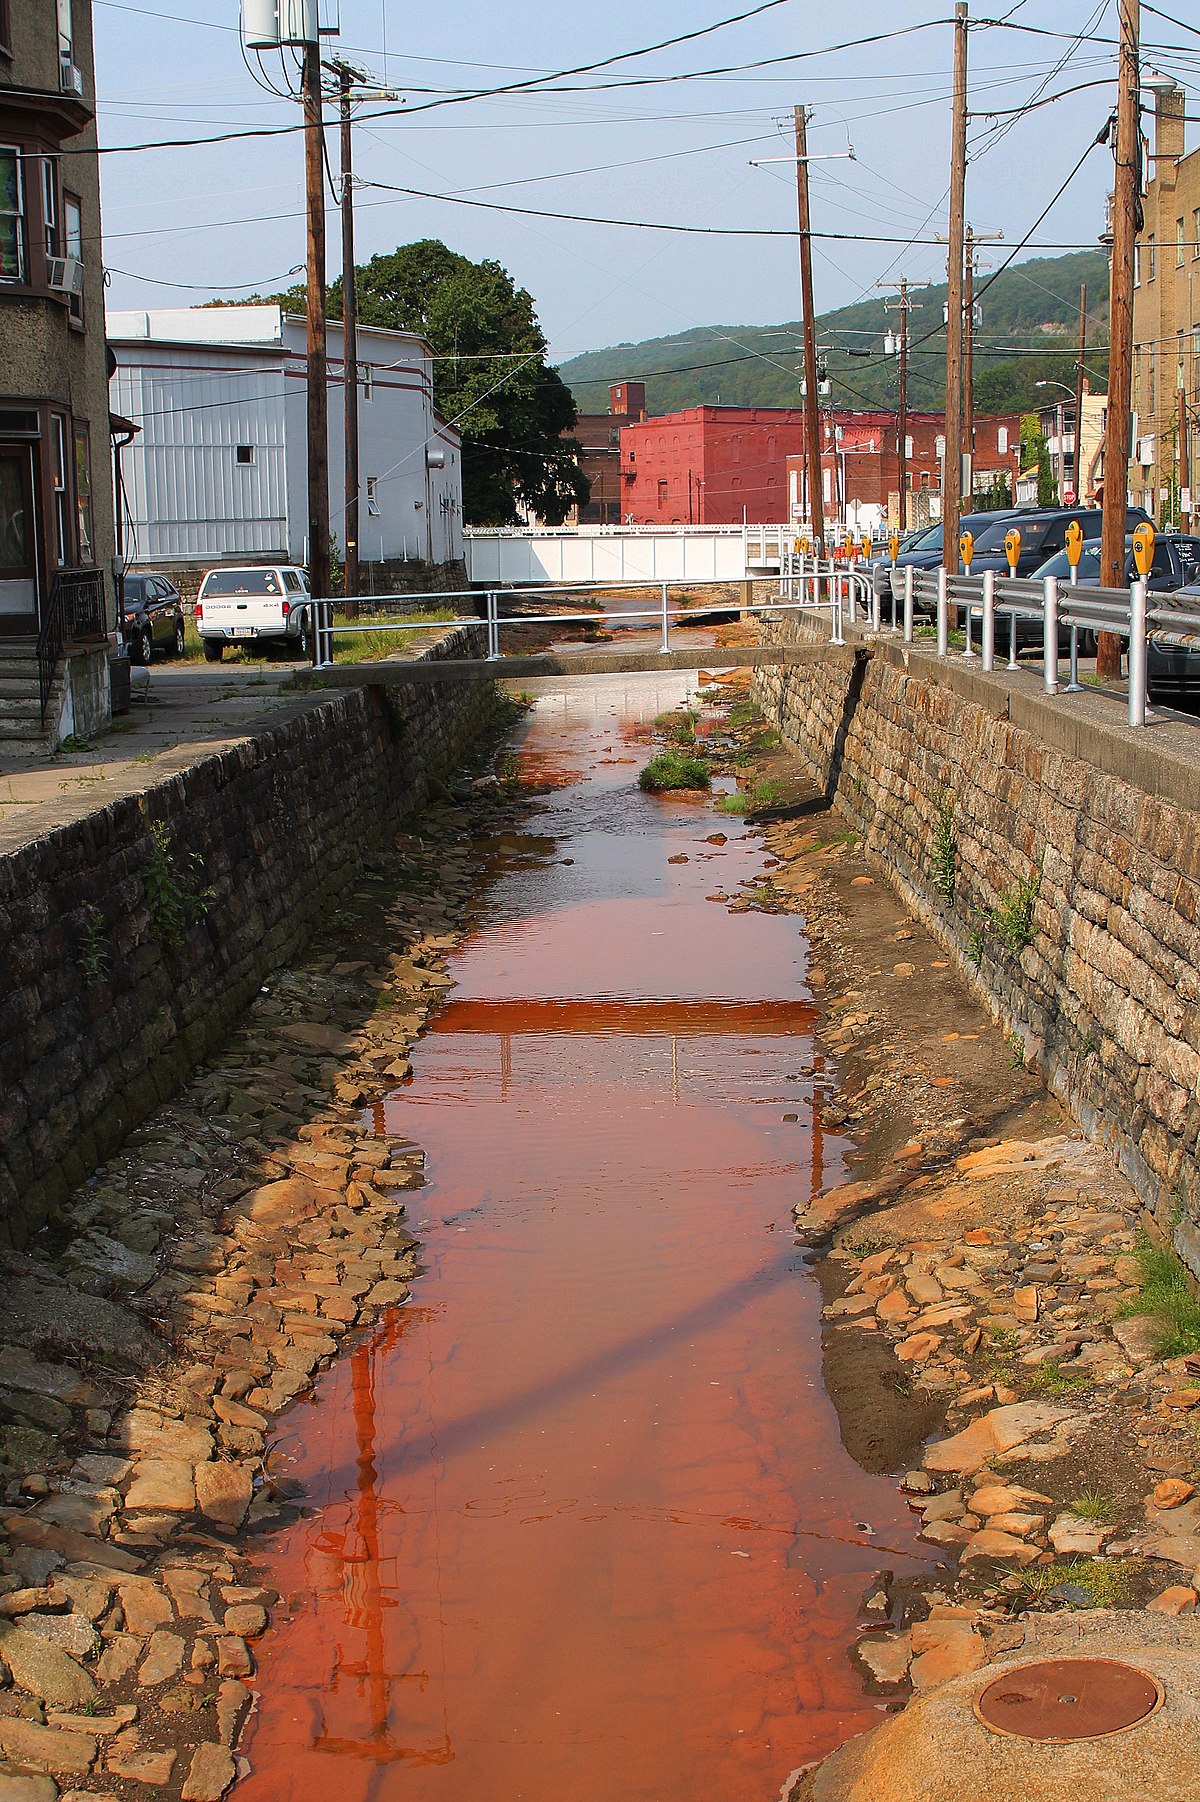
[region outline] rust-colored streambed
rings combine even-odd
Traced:
[[[587,684],[540,700],[520,751],[528,767],[565,778],[519,837],[501,842],[478,924],[451,966],[458,987],[414,1052],[414,1079],[387,1104],[387,1125],[428,1149],[428,1182],[409,1210],[428,1267],[409,1304],[328,1375],[286,1421],[283,1442],[313,1512],[270,1544],[263,1575],[288,1599],[260,1650],[260,1699],[243,1802],[772,1802],[790,1771],[880,1718],[847,1658],[864,1586],[880,1567],[916,1571],[923,1562],[895,1484],[863,1473],[842,1449],[835,1412],[821,1386],[819,1294],[790,1232],[792,1205],[841,1168],[815,1120],[805,946],[794,918],[730,913],[704,897],[757,872],[763,851],[742,825],[695,800],[646,798],[633,785],[648,751],[644,721],[683,696],[680,678]]]

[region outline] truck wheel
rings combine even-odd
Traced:
[[[186,637],[185,628],[182,620],[177,620],[174,635],[174,654],[178,657],[184,657],[186,650]]]
[[[213,662],[221,661],[223,649],[222,641],[206,637],[203,641],[204,654],[206,661]]]
[[[302,618],[300,629],[294,640],[295,652],[301,660],[308,661],[310,656],[310,646],[309,631],[307,615]]]

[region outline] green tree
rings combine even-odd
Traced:
[[[578,417],[572,393],[545,359],[546,343],[531,298],[493,258],[475,263],[436,240],[423,240],[371,258],[355,270],[360,324],[418,333],[434,348],[434,403],[463,437],[464,514],[468,522],[485,526],[517,523],[522,505],[550,524],[560,524],[574,504],[587,502],[590,484],[578,466],[579,446],[568,434]],[[342,317],[341,279],[331,284],[327,303],[330,318]],[[299,288],[273,298],[292,309],[304,310],[304,290]]]
[[[1038,472],[1038,487],[1037,496],[1039,505],[1049,505],[1054,503],[1057,497],[1057,487],[1047,441],[1040,428],[1038,415],[1031,413],[1021,416],[1021,466],[1023,471],[1036,464]]]

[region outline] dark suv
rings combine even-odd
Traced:
[[[943,560],[943,528],[940,523],[931,527],[912,545],[897,558],[894,588],[897,607],[903,603],[903,578],[901,572],[907,567],[925,571],[939,568]],[[1015,508],[962,514],[960,518],[960,533],[970,530],[977,542],[992,530],[999,528],[1001,544],[1008,525],[1019,522],[1020,514]],[[890,562],[887,567],[889,580],[891,576]]]
[[[175,586],[164,577],[149,573],[125,574],[123,581],[122,637],[128,649],[130,661],[136,664],[149,664],[156,646],[183,656],[185,646],[184,601]]]
[[[1103,514],[1099,509],[1050,507],[1030,508],[999,518],[982,533],[976,532],[971,567],[972,576],[979,575],[990,569],[1007,575],[1009,568],[1004,542],[1008,530],[1016,526],[1022,537],[1016,572],[1017,577],[1033,576],[1050,557],[1065,549],[1067,525],[1078,520],[1085,544],[1101,538]],[[1126,514],[1126,534],[1131,533],[1136,525],[1149,518],[1141,508],[1128,508]]]

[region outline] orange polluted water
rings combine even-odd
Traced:
[[[709,804],[641,796],[623,756],[647,757],[645,719],[683,696],[670,679],[627,690],[598,681],[539,703],[521,755],[570,775],[520,835],[501,840],[481,922],[451,965],[458,987],[414,1052],[414,1080],[387,1103],[387,1127],[427,1148],[429,1186],[409,1197],[427,1268],[412,1296],[286,1420],[282,1441],[314,1512],[271,1542],[261,1573],[290,1603],[259,1650],[261,1698],[238,1802],[738,1802],[773,1802],[789,1773],[880,1718],[847,1660],[864,1588],[879,1568],[913,1572],[924,1563],[895,1484],[863,1473],[846,1454],[820,1376],[820,1295],[791,1236],[791,1207],[841,1168],[815,1117],[805,949],[795,918],[730,914],[704,897],[758,873],[764,854],[739,821],[720,818],[727,845],[704,843],[716,826]]]

